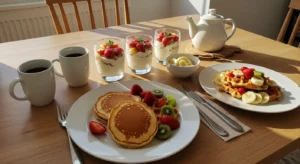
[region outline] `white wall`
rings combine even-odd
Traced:
[[[206,13],[207,13],[208,7],[209,9],[210,0],[170,0],[171,4],[171,16],[176,16],[192,14],[198,14],[202,15]]]

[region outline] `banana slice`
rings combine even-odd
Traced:
[[[280,86],[273,80],[269,80],[268,85],[272,87],[276,86]]]
[[[264,79],[261,77],[257,77],[253,76],[251,79],[251,82],[256,85],[258,86],[262,86],[264,83]]]
[[[262,95],[258,93],[254,93],[256,94],[256,98],[254,102],[251,103],[253,104],[257,104],[261,103],[262,99]]]
[[[256,99],[256,94],[254,92],[250,91],[247,92],[242,95],[242,101],[249,104],[254,102]]]
[[[243,72],[240,70],[236,70],[232,72],[234,73],[233,74],[236,76],[243,76]]]
[[[183,56],[181,58],[180,56],[177,60],[179,64],[180,61],[185,61],[187,64],[187,66],[192,65],[192,61],[188,58]]]
[[[189,66],[189,63],[185,60],[178,60],[178,66],[185,67],[185,66]]]
[[[177,60],[178,59],[174,58],[170,60],[170,64],[177,65]]]
[[[267,103],[268,101],[269,103],[270,97],[266,92],[259,92],[259,93],[262,97],[262,99],[260,103],[263,104]]]

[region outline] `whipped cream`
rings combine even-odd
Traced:
[[[178,52],[179,44],[179,42],[175,42],[170,44],[166,46],[163,45],[162,42],[160,42],[156,40],[154,42],[154,52],[157,59],[161,61],[165,61],[168,56],[170,55]]]
[[[132,69],[140,70],[149,68],[151,67],[152,59],[152,50],[147,50],[144,52],[139,52],[135,54],[131,54],[129,50],[129,52],[127,52],[127,58],[128,66]]]

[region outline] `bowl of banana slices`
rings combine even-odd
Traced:
[[[179,54],[173,54],[167,57],[167,59],[166,63],[168,71],[174,76],[180,78],[186,78],[190,76],[197,71],[197,70],[200,65],[200,59],[194,56],[187,54],[177,53]]]

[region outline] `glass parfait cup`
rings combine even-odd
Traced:
[[[162,29],[158,29],[155,31],[154,40],[154,53],[157,60],[157,61],[163,65],[166,65],[166,58],[170,55],[178,52],[180,39],[181,38],[181,34],[179,30],[170,28],[160,28]]]
[[[150,72],[151,71],[151,67],[153,55],[153,49],[152,51],[153,43],[153,39],[150,35],[142,34],[136,34],[134,35],[130,35],[126,37],[126,50],[125,52],[128,65],[132,72],[139,75],[146,74]]]
[[[97,70],[100,75],[105,81],[110,82],[116,81],[122,79],[124,75],[124,65],[125,61],[124,50],[124,42],[122,39],[114,38],[106,38],[99,40],[94,46],[94,53]]]

